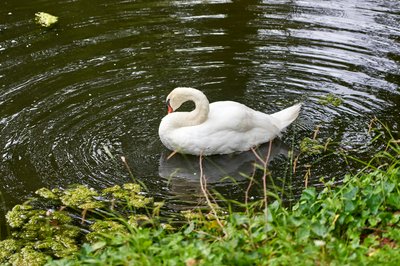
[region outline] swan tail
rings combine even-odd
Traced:
[[[273,117],[276,124],[279,128],[280,130],[284,130],[287,127],[298,117],[301,107],[301,103],[297,104],[285,109],[270,115],[272,117]]]

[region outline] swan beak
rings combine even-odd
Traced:
[[[170,99],[168,99],[166,103],[167,104],[168,114],[173,112],[173,109],[170,105]]]

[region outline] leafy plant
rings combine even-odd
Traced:
[[[83,240],[94,242],[102,232],[116,232],[127,233],[126,227],[120,218],[123,214],[130,217],[130,226],[138,225],[142,221],[151,219],[146,215],[138,212],[144,212],[153,206],[153,199],[143,195],[140,186],[135,184],[126,184],[122,187],[116,186],[99,192],[82,185],[77,185],[65,190],[41,188],[35,192],[40,198],[34,198],[23,204],[17,205],[6,214],[7,221],[12,229],[12,234],[10,238],[0,242],[0,263],[16,265],[42,265],[51,258],[61,258],[70,256],[78,251]],[[113,210],[117,204],[125,207],[120,213]],[[81,225],[77,222],[80,210]]]

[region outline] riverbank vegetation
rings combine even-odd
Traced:
[[[350,157],[346,159],[358,161],[366,166],[357,173],[336,178],[341,181],[325,181],[323,188],[308,187],[302,193],[298,201],[292,206],[285,206],[278,197],[269,197],[252,203],[241,203],[244,211],[238,212],[216,205],[204,182],[202,188],[209,207],[208,211],[192,210],[181,213],[183,222],[179,226],[164,222],[159,214],[162,203],[158,203],[144,194],[136,183],[112,187],[99,192],[84,186],[77,186],[66,190],[42,189],[37,192],[38,197],[16,207],[6,215],[13,237],[0,242],[0,262],[5,265],[186,265],[373,265],[398,265],[400,257],[400,142],[389,133],[389,138],[373,158],[367,162]],[[382,134],[378,132],[373,141],[381,141]]]

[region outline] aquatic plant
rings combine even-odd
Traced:
[[[26,204],[21,205],[17,205],[10,211],[6,215],[7,221],[12,229],[12,238],[0,242],[0,263],[9,263],[13,265],[41,265],[50,258],[49,254],[59,258],[72,254],[78,250],[78,245],[76,240],[79,236],[80,230],[77,226],[72,225],[72,218],[66,213],[62,211],[48,211],[39,209],[35,209],[32,205]]]
[[[332,93],[330,93],[320,97],[319,102],[319,103],[323,105],[327,105],[331,104],[336,107],[340,106],[343,102],[342,98],[339,97]]]
[[[64,190],[42,188],[36,191],[37,198],[33,198],[23,204],[17,205],[5,215],[12,230],[11,238],[0,242],[0,264],[21,265],[42,265],[51,258],[61,258],[70,256],[78,251],[82,241],[95,242],[98,236],[105,232],[116,232],[127,233],[126,224],[121,218],[124,214],[129,220],[129,226],[134,227],[140,220],[151,219],[145,214],[139,215],[140,210],[147,214],[147,208],[151,208],[154,200],[142,194],[140,186],[135,184],[125,184],[121,187],[117,186],[100,192],[82,185],[76,185]],[[115,203],[125,206],[125,213],[112,210]],[[83,225],[78,223],[79,213],[82,209],[80,220],[87,223]]]
[[[137,184],[129,184],[107,188],[100,192],[83,186],[76,186],[65,190],[55,189],[43,189],[36,191],[41,199],[46,199],[53,207],[58,206],[63,208],[56,210],[44,208],[45,204],[32,200],[16,207],[6,215],[13,230],[12,238],[0,242],[0,263],[22,265],[30,261],[32,265],[125,265],[290,265],[397,265],[400,257],[400,142],[390,134],[383,151],[377,151],[376,157],[361,163],[366,167],[356,174],[346,175],[340,184],[334,180],[326,181],[318,192],[315,187],[305,188],[296,204],[289,207],[282,204],[278,197],[268,203],[265,198],[251,204],[244,204],[248,208],[243,212],[229,212],[216,204],[215,197],[207,188],[206,179],[202,180],[202,189],[207,196],[209,209],[189,210],[181,213],[186,220],[182,227],[176,228],[155,221],[162,205],[145,196]],[[77,215],[85,207],[87,218],[84,224],[78,226]],[[300,151],[307,156],[320,156],[319,152],[310,154]],[[382,135],[378,132],[373,141],[378,141]],[[327,143],[318,148],[326,151]],[[348,155],[348,160],[358,160]],[[316,139],[317,131],[311,141]]]
[[[84,245],[77,256],[51,262],[47,265],[124,265],[129,264],[136,265],[290,265],[294,264],[305,265],[394,265],[400,260],[400,169],[396,168],[386,172],[381,170],[352,176],[348,175],[340,186],[335,187],[333,182],[327,182],[325,188],[318,193],[315,188],[308,188],[303,192],[299,201],[291,209],[285,207],[277,200],[267,206],[267,220],[263,213],[255,212],[242,213],[234,212],[219,218],[223,221],[224,231],[215,223],[215,219],[209,219],[201,212],[186,211],[184,216],[188,218],[187,224],[177,231],[169,231],[159,227],[131,227],[128,233],[117,230],[100,235],[92,245]]]
[[[246,204],[246,212],[218,212],[219,206],[210,206],[210,212],[206,214],[199,210],[189,210],[181,213],[188,221],[183,227],[174,231],[168,231],[160,227],[132,227],[129,234],[119,232],[101,234],[92,245],[84,245],[77,257],[52,262],[48,265],[88,265],[99,263],[110,265],[132,264],[147,265],[290,265],[294,264],[305,265],[397,265],[400,260],[400,153],[399,142],[391,134],[384,151],[377,151],[376,156],[369,161],[364,161],[365,169],[355,174],[345,176],[340,185],[334,179],[324,183],[324,188],[319,191],[314,187],[306,188],[297,203],[290,207],[286,207],[278,200],[272,201],[261,213],[258,206],[265,206],[265,199],[259,204]],[[305,141],[316,147],[318,152],[310,152],[309,147],[299,153],[308,156],[319,156],[326,151],[329,140],[324,144],[316,139],[316,132],[313,138]],[[210,201],[209,205],[214,205],[211,193],[206,191]],[[202,183],[203,189],[206,189],[206,183]],[[348,160],[357,159],[347,156]],[[218,214],[219,222],[214,218]]]
[[[57,17],[45,12],[38,12],[36,13],[35,14],[35,22],[40,25],[44,27],[50,27],[54,25],[58,22],[58,17]]]

